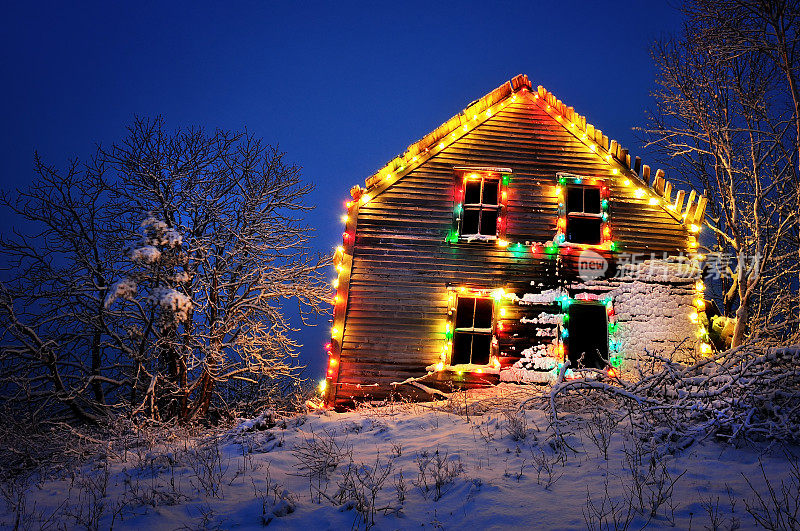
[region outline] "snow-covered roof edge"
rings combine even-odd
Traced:
[[[490,118],[509,103],[521,96],[530,98],[564,128],[607,162],[619,167],[621,174],[661,198],[660,204],[673,218],[686,225],[701,223],[705,216],[707,199],[694,190],[677,190],[673,199],[673,185],[666,180],[664,171],[659,169],[651,176],[650,166],[641,164],[641,157],[633,157],[616,140],[610,139],[598,128],[586,121],[586,117],[577,113],[540,85],[531,97],[532,85],[526,74],[520,74],[469,104],[466,108],[408,147],[405,152],[391,160],[383,167],[365,180],[366,189],[356,185],[350,191],[353,198],[357,200],[366,195],[366,199],[382,191],[402,177]]]

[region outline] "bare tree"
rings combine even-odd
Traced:
[[[219,382],[263,376],[278,378],[294,373],[298,344],[290,337],[291,327],[281,308],[286,301],[298,302],[301,314],[320,311],[329,291],[320,273],[329,259],[308,253],[309,230],[297,215],[310,209],[302,201],[312,186],[301,182],[299,168],[285,164],[281,153],[248,134],[217,131],[210,135],[197,128],[167,133],[161,120],[136,120],[124,142],[102,153],[115,177],[119,198],[130,206],[131,212],[144,216],[142,239],[128,252],[132,262],[127,274],[114,285],[126,293],[135,284],[139,298],[127,297],[127,306],[134,306],[143,335],[148,336],[151,356],[139,364],[137,378],[145,377],[147,384],[141,405],[150,404],[151,414],[189,419],[206,415]]]
[[[312,186],[302,183],[299,168],[284,163],[282,154],[249,134],[191,129],[166,132],[163,120],[136,120],[120,144],[100,149],[86,165],[74,162],[62,173],[36,159],[36,180],[29,189],[2,196],[2,202],[25,226],[0,240],[0,250],[7,268],[0,289],[0,309],[4,323],[0,348],[0,384],[6,404],[18,403],[50,413],[60,411],[80,420],[96,422],[113,411],[152,418],[189,420],[207,415],[221,383],[236,381],[275,381],[285,388],[287,379],[298,377],[297,345],[285,310],[296,304],[301,317],[323,310],[328,288],[319,274],[329,259],[309,252],[310,229],[300,219],[309,208],[303,201]]]
[[[659,88],[655,93],[657,108],[647,129],[649,145],[660,148],[680,175],[691,185],[704,190],[709,200],[710,225],[715,237],[710,251],[731,257],[730,277],[721,284],[720,296],[725,313],[738,318],[731,345],[741,345],[748,333],[777,325],[785,336],[789,316],[797,313],[798,241],[798,157],[800,153],[800,118],[797,103],[797,22],[800,18],[797,2],[764,2],[744,0],[691,0],[682,7],[687,21],[680,37],[662,40],[654,47],[653,55],[659,69]]]
[[[100,174],[73,160],[64,172],[47,165],[36,155],[35,160],[35,180],[29,188],[13,194],[3,194],[0,202],[21,221],[21,229],[0,239],[0,248],[4,261],[4,281],[0,286],[0,313],[3,323],[3,343],[0,347],[0,380],[5,401],[24,404],[27,408],[52,414],[70,413],[82,420],[95,422],[106,413],[114,398],[126,384],[124,367],[120,365],[108,335],[102,332],[107,326],[103,303],[114,272],[120,243],[119,234],[124,215],[109,199],[108,192]]]

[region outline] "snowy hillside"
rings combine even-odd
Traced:
[[[503,385],[492,390],[452,395],[450,400],[423,404],[393,404],[345,413],[324,412],[279,419],[269,414],[214,434],[157,441],[142,436],[110,447],[107,459],[97,458],[59,478],[30,482],[6,493],[7,504],[0,518],[2,527],[38,528],[161,529],[255,529],[267,525],[278,529],[417,528],[477,528],[598,529],[631,528],[725,529],[758,527],[754,517],[781,519],[785,528],[798,525],[798,448],[773,445],[737,447],[710,439],[649,445],[658,438],[646,439],[615,411],[596,402],[574,414],[562,410],[561,443],[552,428],[542,387]]]

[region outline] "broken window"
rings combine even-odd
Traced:
[[[569,305],[568,334],[566,344],[568,357],[571,368],[605,368],[608,355],[608,328],[606,307],[603,303],[585,302],[576,302]]]
[[[601,202],[601,191],[599,186],[567,185],[565,241],[580,244],[600,244],[602,240],[602,226],[603,220]]]
[[[497,236],[498,214],[500,209],[499,198],[500,181],[496,178],[473,174],[465,179],[464,188],[464,194],[462,214],[459,229],[459,236]]]
[[[491,348],[494,304],[492,298],[472,297],[458,297],[456,309],[451,365],[466,364],[484,365],[489,363]]]

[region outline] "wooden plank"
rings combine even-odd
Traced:
[[[679,190],[677,193],[675,201],[674,206],[675,211],[679,213],[682,211],[683,207],[685,192],[684,190]]]
[[[693,223],[700,225],[705,221],[705,213],[707,205],[707,199],[705,196],[701,196],[698,201],[698,205],[696,209],[695,214],[692,220]]]

